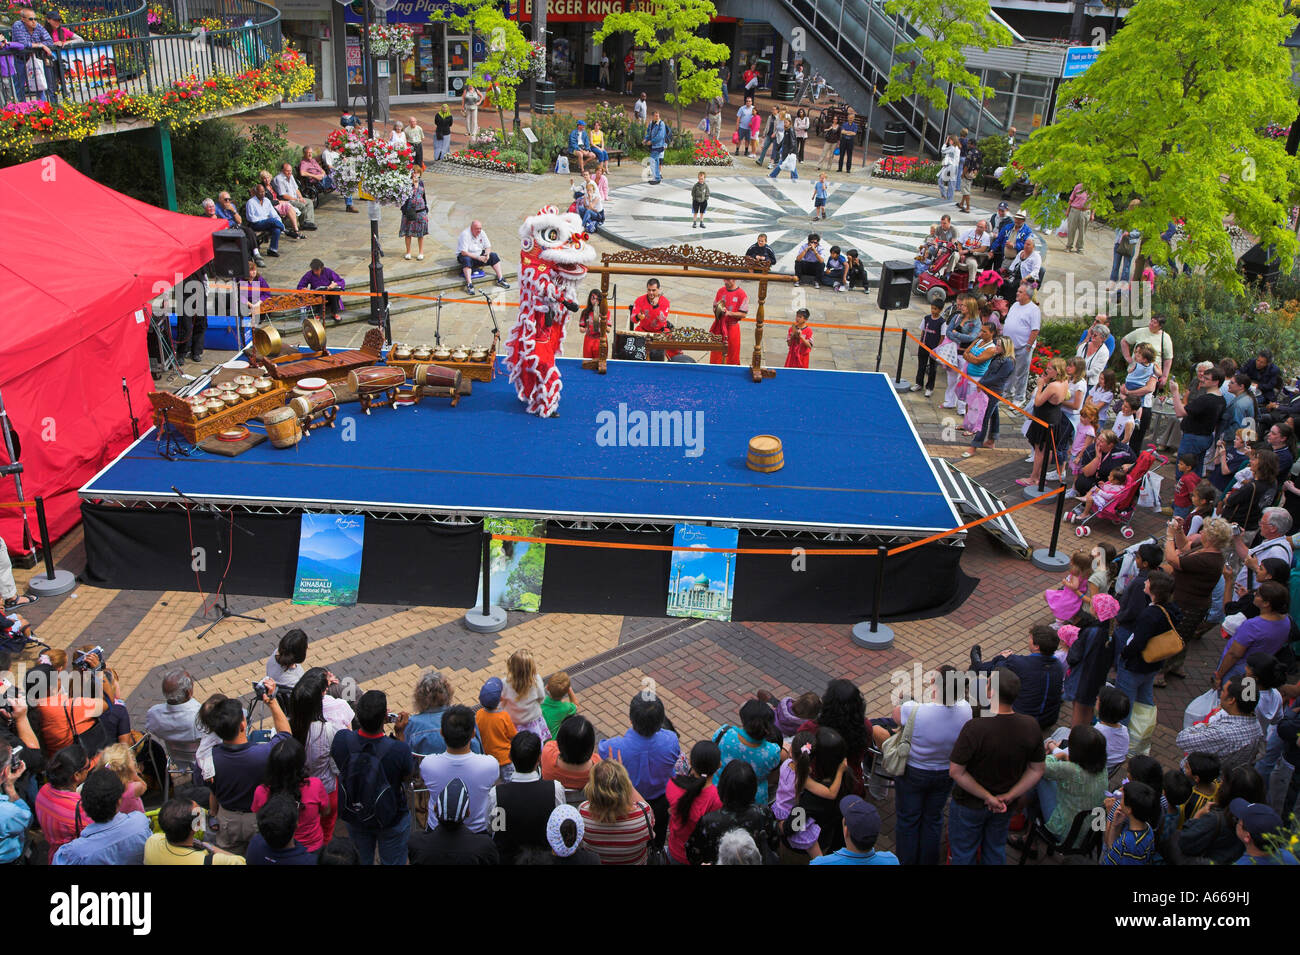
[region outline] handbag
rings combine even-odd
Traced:
[[[669,864],[666,853],[666,849],[654,847],[655,831],[647,808],[643,806],[641,810],[644,820],[650,832],[650,840],[647,849],[646,865],[655,866]]]
[[[921,704],[919,702],[901,732],[893,734],[880,746],[880,757],[877,763],[877,769],[883,775],[896,778],[902,775],[906,771],[915,725],[917,721]]]
[[[1141,654],[1143,661],[1147,663],[1157,663],[1175,655],[1184,649],[1185,643],[1174,626],[1166,608],[1160,607],[1169,625],[1169,629],[1149,639]]]
[[[1126,258],[1131,257],[1134,253],[1135,249],[1130,235],[1127,231],[1116,245],[1116,251],[1119,256]]]

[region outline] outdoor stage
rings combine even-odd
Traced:
[[[539,419],[524,412],[499,358],[498,374],[452,408],[446,400],[426,399],[415,407],[378,409],[366,417],[354,403],[340,408],[338,427],[317,430],[293,449],[274,449],[268,441],[234,459],[202,453],[174,462],[160,456],[151,430],[82,489],[88,582],[119,589],[214,591],[228,562],[227,592],[284,597],[293,593],[301,512],[328,511],[366,514],[360,601],[467,607],[475,602],[483,516],[545,519],[548,538],[671,545],[675,523],[697,523],[740,528],[739,547],[780,549],[779,556],[741,554],[737,562],[733,618],[747,620],[857,621],[871,614],[876,556],[815,557],[817,548],[875,547],[924,538],[961,524],[886,375],[784,368],[763,383],[753,383],[747,366],[611,361],[607,376],[582,370],[578,359],[560,359],[565,384],[559,418]],[[671,552],[554,546],[547,548],[542,610],[664,615]],[[881,612],[886,615],[932,613],[958,594],[961,534],[888,558]],[[785,467],[771,475],[748,470],[745,461],[750,437],[773,433],[783,442]],[[206,567],[195,570],[193,548],[204,547]],[[189,508],[174,489],[211,508]],[[654,428],[638,428],[640,411]]]

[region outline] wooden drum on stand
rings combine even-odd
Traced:
[[[463,375],[459,370],[447,368],[436,364],[416,364],[412,370],[412,377],[417,386],[445,387],[459,389]]]
[[[280,407],[272,410],[263,415],[263,421],[266,427],[268,437],[273,447],[282,449],[292,447],[299,443],[302,437],[302,431],[297,414],[290,407]]]
[[[759,435],[750,439],[748,450],[747,465],[749,469],[760,472],[767,473],[778,471],[784,466],[782,442],[777,437],[770,435]]]
[[[310,418],[330,407],[337,405],[337,397],[334,391],[328,387],[310,392],[308,395],[295,397],[290,401],[288,406],[298,418]]]
[[[378,366],[369,366],[348,372],[348,384],[358,395],[384,391],[404,385],[406,378],[405,372],[401,367]]]

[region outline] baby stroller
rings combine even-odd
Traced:
[[[1112,499],[1092,514],[1085,516],[1082,504],[1066,515],[1066,521],[1078,522],[1075,532],[1078,537],[1085,537],[1092,533],[1088,523],[1095,518],[1101,517],[1119,524],[1121,536],[1126,540],[1132,539],[1135,533],[1131,525],[1132,517],[1137,507],[1137,501],[1155,461],[1162,466],[1168,464],[1168,459],[1158,454],[1152,446],[1140,454],[1126,477],[1124,488]]]

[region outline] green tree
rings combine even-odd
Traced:
[[[633,43],[647,50],[646,64],[665,63],[670,77],[672,90],[664,96],[676,108],[676,127],[682,127],[682,107],[721,95],[722,87],[716,66],[730,59],[730,50],[726,45],[713,42],[699,33],[718,13],[711,0],[656,0],[651,10],[608,14],[592,39],[600,44],[613,33],[633,33]]]
[[[522,32],[517,22],[506,17],[496,0],[458,0],[457,6],[447,9],[437,9],[430,15],[430,22],[447,22],[457,31],[464,34],[476,34],[485,40],[488,50],[486,58],[475,63],[472,81],[481,89],[487,89],[498,112],[503,136],[507,134],[504,117],[506,109],[513,110],[517,103],[518,87],[528,76],[531,45]]]
[[[917,37],[896,47],[897,61],[891,69],[886,90],[878,101],[883,105],[917,96],[939,111],[948,110],[953,95],[981,103],[995,94],[995,90],[980,85],[978,76],[966,68],[963,50],[969,46],[983,50],[1011,44],[1013,37],[1008,29],[992,18],[988,0],[890,0],[885,5],[886,13],[903,16],[917,31]]]
[[[1300,192],[1300,162],[1285,153],[1285,142],[1262,133],[1270,123],[1289,125],[1296,113],[1289,53],[1282,45],[1298,22],[1283,0],[1238,0],[1226,6],[1215,0],[1142,0],[1087,72],[1062,87],[1057,100],[1073,107],[1059,112],[1053,125],[1039,130],[1016,152],[1014,162],[1039,188],[1026,205],[1040,217],[1053,199],[1082,182],[1089,191],[1094,213],[1118,226],[1139,229],[1146,238],[1142,252],[1156,262],[1168,262],[1169,249],[1155,238],[1177,219],[1185,220],[1177,257],[1237,290],[1241,287],[1232,241],[1224,223],[1232,222],[1274,249],[1285,264],[1295,259],[1298,240],[1289,225],[1289,210]],[[1017,173],[1010,168],[1004,175],[1009,182]]]

